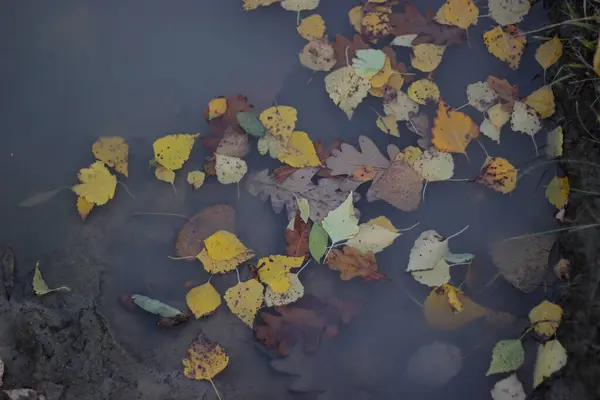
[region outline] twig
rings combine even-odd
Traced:
[[[561,228],[546,231],[530,234],[524,235],[508,238],[503,240],[503,242],[511,240],[521,239],[525,238],[539,236],[554,233],[566,231],[572,232],[581,230],[600,226],[600,222],[595,224],[590,224],[573,227]]]
[[[550,29],[564,25],[571,24],[573,23],[587,20],[598,19],[600,18],[600,16],[590,16],[592,17],[587,17],[576,19],[565,21],[559,23],[548,25],[544,27],[526,32],[521,32],[512,36],[515,37],[527,35],[533,33],[540,32],[545,30]]]
[[[132,199],[135,199],[135,197],[129,190],[127,186],[128,185],[124,185],[126,184],[120,181],[117,181],[117,183],[121,185],[126,191]]]
[[[166,216],[170,216],[177,217],[185,219],[189,219],[189,217],[184,215],[173,213],[169,213],[151,212],[137,212],[132,215],[149,215]]]

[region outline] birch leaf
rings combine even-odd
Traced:
[[[346,66],[332,72],[325,77],[325,87],[327,92],[334,103],[339,106],[341,110],[345,112],[349,119],[351,119],[354,111],[367,95],[371,85],[368,79],[358,75],[352,67]]]
[[[218,344],[211,341],[202,334],[199,334],[192,342],[187,352],[186,358],[183,359],[184,371],[184,376],[191,379],[212,381],[216,375],[223,371],[227,366],[229,362],[229,358],[224,349]]]
[[[265,303],[268,307],[279,306],[283,306],[292,303],[296,301],[304,296],[304,287],[299,279],[298,275],[295,273],[288,273],[287,276],[290,282],[288,290],[282,293],[278,293],[272,290],[270,286],[267,286],[265,293]]]
[[[446,240],[434,230],[429,230],[421,233],[419,237],[415,241],[410,253],[408,265],[406,271],[410,272],[428,270],[432,270],[440,260],[442,260],[449,251],[448,241]]]
[[[430,182],[437,181],[441,181],[449,179],[453,176],[454,170],[454,163],[452,155],[449,153],[441,152],[436,149],[430,149],[424,151],[422,155],[414,162],[413,168],[423,179]]]
[[[561,321],[563,312],[562,308],[559,306],[546,300],[544,300],[537,306],[532,309],[529,314],[529,319],[536,332],[543,337],[552,337],[555,333]]]
[[[546,379],[556,372],[563,368],[567,362],[567,353],[565,349],[558,340],[552,340],[539,345],[534,372],[534,383],[533,385],[534,389]]]
[[[514,371],[518,369],[523,365],[525,354],[523,346],[520,340],[516,339],[517,340],[502,340],[496,343],[492,352],[492,357],[488,371],[486,372],[486,376],[494,374]]]
[[[186,303],[197,319],[214,313],[221,303],[221,297],[212,284],[209,282],[193,288],[186,294]]]
[[[109,170],[105,167],[104,163],[100,161],[95,161],[90,167],[81,169],[78,173],[78,178],[81,183],[72,187],[72,190],[78,195],[85,198],[87,201],[96,205],[103,205],[113,198],[116,188],[117,181],[115,176],[111,174]]]
[[[230,310],[248,326],[253,329],[254,320],[257,312],[263,304],[264,296],[264,286],[255,279],[251,279],[244,282],[240,282],[226,291],[224,296],[226,303]]]
[[[488,7],[491,18],[501,25],[505,25],[516,24],[522,21],[524,16],[527,15],[531,6],[530,0],[489,0]]]
[[[515,101],[511,118],[511,129],[516,132],[520,132],[532,136],[536,134],[541,128],[541,124],[539,118],[534,110],[525,104],[519,101]]]
[[[547,145],[545,149],[546,155],[550,158],[555,158],[563,156],[563,130],[561,126],[557,127],[548,134],[547,141]]]
[[[368,252],[378,253],[393,243],[394,240],[401,235],[386,217],[379,217],[359,225],[358,233],[346,242],[346,246],[352,247],[363,253]]]
[[[357,234],[359,230],[358,223],[358,218],[356,218],[353,203],[352,193],[350,193],[344,202],[335,209],[329,212],[327,216],[323,219],[322,224],[323,228],[327,232],[333,243],[337,243],[350,238]]]
[[[195,188],[196,190],[200,188],[203,184],[205,180],[206,175],[203,171],[195,170],[197,171],[192,171],[188,173],[187,178],[187,182]]]
[[[313,226],[309,235],[309,250],[314,260],[320,263],[321,259],[324,255],[327,249],[328,243],[329,238],[326,231],[323,228],[321,222],[315,222]]]
[[[365,49],[363,50],[357,50],[353,62],[352,66],[358,75],[362,77],[369,78],[373,77],[376,74],[383,68],[387,57],[383,51],[374,49]]]
[[[513,374],[508,377],[502,380],[497,382],[494,386],[491,391],[491,395],[494,400],[526,400],[526,395],[522,383],[518,379],[516,374]]]
[[[434,145],[438,150],[446,152],[454,152],[466,154],[466,148],[470,141],[479,137],[479,129],[469,116],[450,107],[441,99],[438,104],[438,109],[432,130],[432,141]]]
[[[328,71],[332,69],[336,63],[335,52],[333,47],[327,39],[315,39],[306,44],[299,55],[299,59],[302,65],[314,71]]]
[[[195,139],[200,134],[176,134],[172,135],[168,135],[158,139],[153,143],[154,157],[157,162],[164,167],[173,171],[180,169],[189,158]]]
[[[304,261],[305,257],[293,257],[281,255],[273,255],[266,257],[262,257],[257,264],[259,279],[270,287],[273,292],[278,293],[282,293],[287,292],[291,284],[288,275],[288,273],[291,269],[300,267]]]
[[[246,162],[240,158],[227,156],[216,153],[216,159],[215,168],[218,181],[223,184],[237,183],[241,180],[248,170]]]
[[[545,86],[539,89],[538,89],[525,98],[523,102],[530,107],[536,111],[542,119],[547,118],[551,116],[555,113],[555,101],[553,92],[551,86]]]
[[[127,177],[128,175],[128,160],[129,146],[122,137],[102,137],[93,144],[92,151],[95,157],[99,160],[104,162],[108,166],[113,168],[118,172]]]
[[[62,286],[55,288],[50,288],[45,281],[42,276],[41,272],[39,268],[39,262],[37,262],[35,268],[33,280],[33,289],[36,296],[42,296],[54,292],[69,292],[72,290],[66,286]]]
[[[535,58],[545,71],[551,66],[556,63],[561,56],[563,52],[563,48],[562,41],[556,36],[552,39],[547,41],[539,46],[536,50]]]
[[[297,28],[298,33],[305,39],[311,41],[311,40],[320,39],[324,36],[326,28],[325,23],[322,17],[318,14],[313,14],[308,17],[303,18]]]
[[[405,121],[409,120],[411,114],[418,113],[419,109],[419,105],[414,101],[405,93],[401,91],[391,90],[384,97],[384,113],[387,115],[395,115],[397,121]]]
[[[175,172],[162,166],[163,165],[156,165],[155,172],[155,176],[158,180],[169,183],[174,184],[175,177]]]
[[[497,103],[499,97],[497,93],[489,87],[488,82],[479,81],[468,85],[466,91],[469,104],[480,112],[484,112],[491,108],[495,104]]]
[[[414,68],[424,72],[432,72],[440,65],[446,46],[442,46],[429,43],[424,43],[413,46],[413,54],[411,58],[411,63]]]
[[[438,11],[435,17],[435,20],[440,23],[446,25],[453,25],[465,30],[470,26],[476,24],[479,14],[479,10],[472,0],[447,0]]]
[[[570,191],[570,187],[568,177],[557,177],[555,176],[549,184],[546,189],[545,194],[549,202],[553,205],[559,210],[563,208],[567,204]]]
[[[424,105],[430,102],[438,102],[440,97],[440,92],[438,86],[432,81],[428,79],[423,79],[415,81],[411,84],[407,91],[408,95],[411,99],[419,104]]]
[[[487,32],[485,32],[483,36],[484,42],[489,52],[502,61],[506,62],[512,70],[517,70],[519,67],[526,43],[526,39],[525,35],[520,35],[520,31],[513,25],[503,27],[498,26]]]

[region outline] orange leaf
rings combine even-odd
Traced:
[[[342,250],[336,249],[332,250],[327,258],[326,262],[332,270],[340,271],[340,278],[343,280],[349,280],[355,277],[361,277],[365,280],[373,280],[390,279],[385,275],[377,272],[377,266],[374,253],[370,252],[362,253],[358,250],[349,246],[345,246]]]
[[[285,238],[287,245],[285,249],[285,252],[288,256],[299,257],[305,256],[309,250],[309,232],[310,232],[312,223],[309,221],[305,223],[297,213],[295,217],[293,230],[287,229],[285,231]]]
[[[441,99],[438,104],[438,110],[432,131],[433,138],[432,141],[434,145],[438,150],[446,152],[453,152],[466,154],[466,148],[471,140],[479,137],[479,128],[466,114],[457,111],[450,107]]]
[[[352,179],[357,180],[355,181],[365,182],[369,181],[373,179],[377,173],[377,171],[372,167],[363,165],[354,171],[352,175]]]

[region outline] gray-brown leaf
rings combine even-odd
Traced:
[[[230,127],[225,131],[224,135],[219,144],[215,152],[218,154],[233,157],[242,158],[248,154],[249,150],[248,135],[236,132]]]
[[[417,142],[419,146],[423,149],[429,149],[432,145],[432,139],[431,122],[427,114],[423,112],[417,113],[410,113],[409,120],[406,124],[407,129],[421,137]]]
[[[334,149],[331,156],[326,161],[327,167],[331,169],[331,175],[346,175],[351,176],[356,170],[362,166],[370,166],[377,170],[381,170],[385,169],[390,165],[390,161],[382,154],[372,140],[365,136],[359,136],[359,151],[349,144],[343,143],[339,150]]]
[[[423,181],[419,176],[405,160],[395,160],[384,173],[375,179],[366,198],[370,200],[374,198],[383,200],[403,211],[412,211],[418,208],[421,198],[421,194],[423,187]]]

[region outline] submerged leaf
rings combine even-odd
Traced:
[[[423,187],[423,181],[406,160],[397,160],[392,162],[388,169],[378,178],[375,179],[370,189],[375,198],[383,200],[397,208],[404,211],[413,211],[417,209],[421,200],[421,194]]]
[[[163,165],[156,165],[155,172],[155,177],[159,180],[169,183],[174,184],[175,176],[176,178],[175,172],[162,166]]]
[[[340,272],[340,279],[345,280],[349,280],[356,277],[360,277],[365,280],[373,280],[390,279],[385,275],[377,271],[377,265],[375,255],[371,252],[362,253],[358,250],[348,246],[344,246],[342,250],[336,249],[332,250],[327,257],[326,262],[330,269]]]
[[[407,3],[402,13],[393,13],[390,18],[390,22],[392,26],[392,34],[396,36],[401,36],[411,34],[415,34],[418,36],[412,41],[412,45],[416,45],[424,43],[430,43],[440,45],[460,44],[466,40],[466,36],[465,31],[457,27],[447,26],[438,23],[431,18],[426,17],[420,14],[415,4],[411,3]]]
[[[169,318],[176,317],[186,314],[180,310],[158,300],[153,299],[146,296],[135,294],[130,297],[134,304],[149,313],[159,316],[163,318]]]
[[[438,329],[449,330],[454,330],[477,319],[488,315],[491,312],[486,308],[474,302],[461,291],[453,286],[448,284],[444,284],[439,288],[432,289],[425,301],[424,306],[424,313],[427,324]]]
[[[454,377],[461,370],[463,362],[463,358],[461,350],[456,346],[452,344],[438,341],[420,347],[415,353],[410,356],[406,370],[406,374],[411,382],[416,382],[422,385],[433,387],[444,385]]]
[[[204,248],[204,240],[217,231],[221,230],[228,231],[234,231],[235,227],[235,211],[230,205],[220,204],[205,208],[204,210],[188,219],[185,224],[178,233],[175,244],[175,249],[178,256],[183,258],[194,257],[200,253]]]
[[[259,7],[272,5],[273,4],[282,0],[242,0],[242,7],[244,11],[248,11],[253,10]]]
[[[286,292],[280,293],[275,292],[268,286],[265,291],[265,304],[269,307],[286,305],[292,303],[296,301],[304,296],[304,287],[299,279],[297,274],[293,273],[288,273],[287,276],[290,282],[290,286]]]
[[[42,296],[54,292],[69,292],[72,290],[66,286],[62,286],[55,288],[50,288],[45,281],[42,276],[41,272],[39,268],[39,260],[36,264],[34,273],[33,282],[33,289],[36,296]]]
[[[85,221],[91,212],[94,207],[94,203],[89,202],[83,197],[79,196],[77,199],[76,206],[78,213],[83,221]]]
[[[17,205],[20,207],[31,207],[35,206],[40,205],[50,200],[56,196],[61,190],[66,189],[63,187],[35,194],[22,201]]]

